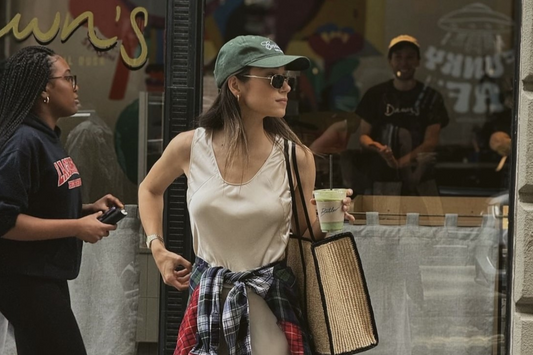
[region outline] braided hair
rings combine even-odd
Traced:
[[[40,46],[30,46],[21,49],[4,62],[0,84],[0,151],[5,144],[16,130],[24,119],[32,109],[41,92],[45,90],[51,74],[53,61],[54,51],[46,47]]]

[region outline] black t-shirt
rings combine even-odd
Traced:
[[[74,237],[39,241],[15,241],[2,238],[5,233],[14,227],[17,218],[20,213],[43,219],[76,219],[81,217],[82,208],[80,187],[81,181],[77,168],[61,146],[58,128],[55,132],[36,116],[29,115],[7,142],[0,153],[0,273],[20,274],[60,279],[73,279],[78,275],[81,258],[82,241]]]
[[[373,86],[365,93],[357,107],[356,114],[372,126],[370,137],[374,140],[390,147],[397,159],[423,144],[426,128],[434,124],[440,124],[441,129],[449,123],[448,114],[441,94],[430,87],[418,81],[413,89],[408,91],[400,91],[395,88],[392,80]],[[389,168],[382,158],[376,155],[370,158],[369,176],[372,181],[402,181],[397,171]],[[426,180],[430,178],[430,171],[428,171],[421,180]]]
[[[418,81],[414,89],[407,91],[400,91],[395,88],[392,79],[369,89],[364,95],[356,110],[357,115],[372,125],[371,138],[383,144],[389,145],[389,142],[383,141],[387,134],[386,130],[390,127],[406,129],[412,136],[412,150],[422,144],[426,128],[433,124],[440,124],[442,129],[448,124],[449,118],[441,94],[430,87]]]

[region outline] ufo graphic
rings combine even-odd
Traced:
[[[447,32],[440,44],[445,45],[450,44],[455,47],[461,47],[466,52],[474,52],[478,54],[492,53],[501,51],[504,46],[502,35],[510,33],[513,28],[513,22],[511,18],[505,14],[494,11],[489,6],[479,3],[473,3],[462,8],[444,15],[438,22],[438,26]]]

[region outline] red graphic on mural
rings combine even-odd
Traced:
[[[324,58],[327,67],[341,59],[353,54],[357,53],[364,47],[364,39],[362,35],[349,28],[345,29],[338,28],[335,24],[326,24],[309,38],[309,44],[314,51]],[[333,35],[323,36],[329,33]]]
[[[94,25],[97,27],[101,34],[109,38],[117,36],[118,40],[122,40],[122,45],[130,57],[133,57],[139,42],[131,25],[130,16],[133,9],[132,5],[119,0],[94,0],[89,2],[74,0],[69,0],[69,11],[74,18],[86,11],[91,11],[94,15]],[[124,99],[130,71],[131,69],[126,66],[123,61],[118,60],[109,95],[110,100],[120,100]],[[137,20],[137,25],[142,32],[144,29],[144,19],[141,18]],[[117,6],[120,7],[120,15],[117,21]]]

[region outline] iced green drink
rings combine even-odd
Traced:
[[[344,213],[342,207],[342,201],[346,196],[346,189],[321,189],[313,191],[313,194],[317,204],[317,209],[321,230],[324,232],[331,232],[343,230],[344,218]]]

